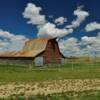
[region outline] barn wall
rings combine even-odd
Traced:
[[[62,57],[63,58],[61,54],[60,53],[58,45],[55,39],[51,40],[49,40],[47,45],[46,48],[45,52],[42,54],[40,55],[44,57],[44,63],[46,64],[50,63],[51,64],[60,64],[61,62]]]
[[[19,64],[24,65],[30,65],[31,64],[32,66],[34,59],[32,58],[18,58],[20,57],[15,58],[11,57],[0,57],[0,64],[15,64],[19,65],[17,64],[21,65]]]

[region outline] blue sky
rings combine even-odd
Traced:
[[[25,8],[27,8],[28,3],[34,4],[36,7],[40,7],[41,9],[42,10],[38,13],[41,15],[43,15],[45,16],[45,20],[56,25],[57,28],[62,29],[66,26],[72,24],[72,21],[76,20],[77,16],[74,15],[74,11],[78,8],[77,7],[83,6],[82,10],[87,12],[89,15],[81,22],[79,26],[73,29],[73,32],[64,36],[62,42],[65,38],[66,39],[65,43],[69,42],[67,40],[71,38],[73,38],[74,42],[80,41],[81,42],[77,44],[81,44],[82,37],[86,37],[86,36],[91,38],[92,37],[97,37],[98,34],[100,30],[100,28],[95,28],[94,30],[86,32],[85,28],[87,24],[97,22],[95,23],[99,25],[100,21],[100,0],[8,0],[0,0],[0,29],[5,32],[5,31],[10,33],[14,35],[15,38],[17,35],[21,35],[23,40],[27,39],[25,40],[32,38],[36,38],[39,30],[35,24],[34,23],[30,24],[27,24],[27,21],[31,19],[25,18],[22,14],[24,11],[25,13]],[[67,21],[61,25],[57,25],[57,23],[54,23],[55,20],[60,17],[66,18]],[[4,41],[3,39],[5,38],[4,36],[2,40],[2,35],[0,38],[2,41],[0,42],[6,42],[7,45],[8,40]],[[19,44],[18,40],[17,42],[16,40],[14,45],[15,45]],[[9,48],[9,43],[7,48]],[[9,42],[12,44],[12,41]],[[85,45],[88,46],[89,44]],[[85,42],[87,42],[86,39]],[[14,46],[13,48],[15,48]],[[1,50],[3,50],[2,48]]]
[[[73,19],[76,16],[73,16],[73,12],[76,8],[77,6],[84,5],[84,9],[88,11],[90,14],[90,15],[87,19],[80,27],[81,28],[76,29],[76,31],[74,31],[74,35],[77,37],[79,37],[79,35],[85,35],[87,34],[88,36],[97,35],[93,32],[94,33],[90,33],[80,32],[81,29],[83,29],[85,24],[90,22],[92,21],[96,21],[100,22],[100,1],[98,0],[8,0],[10,1],[5,0],[1,0],[0,3],[0,27],[1,29],[9,31],[16,34],[24,34],[28,37],[36,37],[37,30],[36,29],[33,25],[29,25],[26,23],[26,19],[23,18],[22,13],[24,10],[27,4],[28,3],[30,2],[36,4],[38,6],[42,7],[43,11],[41,12],[47,16],[53,15],[55,19],[56,18],[60,16],[63,16],[68,18],[68,23],[70,23]],[[82,33],[83,34],[78,34],[78,32]]]

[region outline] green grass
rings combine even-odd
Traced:
[[[71,62],[67,62],[66,64],[58,66],[56,65],[52,65],[41,67],[35,67],[31,70],[29,70],[28,66],[12,65],[0,65],[0,83],[1,85],[3,81],[4,83],[13,82],[32,82],[45,81],[49,80],[49,81],[53,80],[66,79],[91,79],[100,78],[100,63],[94,64],[96,63],[86,63],[82,62],[80,63],[76,63],[72,64]],[[92,91],[76,92],[72,92],[73,91],[69,92],[56,94],[46,95],[48,96],[41,95],[37,95],[33,97],[28,97],[28,99],[19,95],[14,98],[12,97],[8,100],[100,100],[100,91]],[[7,100],[5,99],[0,99],[1,100]]]
[[[88,64],[84,63],[76,63],[72,66],[71,62],[60,66],[54,65],[48,66],[50,67],[45,66],[40,68],[36,68],[36,67],[31,70],[29,70],[28,66],[6,65],[0,65],[0,82],[24,82],[39,81],[55,80],[62,79],[91,79],[100,78],[100,63],[97,63],[96,66],[92,64],[90,67]]]

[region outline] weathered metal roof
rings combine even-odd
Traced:
[[[50,39],[51,38],[36,38],[38,39],[33,39],[26,42],[24,47],[21,51],[17,51],[7,52],[0,54],[0,57],[34,57],[43,52],[44,50],[45,52],[46,46],[47,44]]]
[[[0,53],[0,57],[5,57],[14,56],[16,52],[14,51],[10,51],[12,52],[8,52]]]

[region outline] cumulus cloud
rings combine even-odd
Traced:
[[[4,46],[8,45],[8,42],[1,40],[0,41],[0,47],[4,47]]]
[[[99,58],[100,54],[100,33],[98,33],[98,35],[94,37],[90,37],[86,36],[81,37],[81,40],[80,41],[77,39],[73,37],[69,38],[65,40],[62,40],[58,41],[61,52],[66,56],[98,56]]]
[[[86,31],[88,32],[98,30],[100,30],[100,23],[94,22],[90,22],[92,23],[87,24],[85,28]]]
[[[93,53],[94,51],[94,54],[97,54],[95,55],[100,57],[100,31],[97,36],[93,37],[91,37],[85,36],[81,38],[83,45],[85,44],[86,45],[86,49],[89,53],[90,55],[91,51]],[[96,22],[92,22],[88,24],[87,24],[85,28],[85,31],[88,32],[95,31],[96,30],[100,30],[100,24]]]
[[[92,44],[96,43],[96,37],[91,37],[85,36],[81,38],[82,42],[85,44],[91,45]]]
[[[79,27],[82,22],[89,16],[89,13],[86,11],[82,10],[82,7],[78,7],[74,12],[74,14],[77,18],[74,20],[73,20],[71,25],[66,26],[66,28],[74,28]]]
[[[0,37],[6,38],[10,38],[14,36],[15,35],[8,33],[10,32],[4,31],[1,29],[0,30]]]
[[[89,53],[93,52],[92,53],[94,52],[95,53],[99,52],[97,53],[100,54],[100,37],[98,32],[98,35],[94,37],[90,37],[86,36],[82,37],[81,40],[82,45],[86,45],[86,48],[85,48]]]
[[[1,29],[0,30],[0,50],[7,51],[5,50],[10,51],[16,50],[15,51],[21,50],[24,45],[24,43],[29,39],[22,35],[14,35],[14,34],[7,31],[5,31]]]
[[[61,40],[58,42],[59,44],[60,49],[62,53],[66,56],[75,56],[78,55],[76,56],[80,55],[78,53],[80,52],[80,48],[79,43],[77,39],[73,37],[70,37],[72,38],[68,38],[67,40]]]
[[[21,35],[14,35],[14,34],[7,31],[5,31],[1,29],[0,30],[0,37],[1,37],[5,39],[14,40],[14,41],[19,40],[25,40],[27,38],[25,36]]]
[[[83,44],[86,43],[84,44],[91,45],[98,45],[99,48],[100,46],[100,34],[99,36],[100,33],[98,33],[98,35],[94,37],[90,37],[86,36],[81,37],[81,40]]]
[[[42,25],[46,23],[45,16],[46,15],[41,15],[40,12],[42,9],[41,7],[37,7],[35,4],[29,3],[28,3],[26,7],[24,12],[23,13],[23,17],[28,19],[30,20],[26,23],[36,25]]]
[[[62,37],[68,34],[73,32],[73,29],[64,29],[66,28],[61,29],[56,27],[56,25],[46,20],[45,15],[41,15],[40,12],[42,9],[41,7],[37,7],[36,5],[32,3],[28,3],[26,7],[24,12],[23,13],[24,18],[25,18],[29,19],[28,23],[31,24],[36,25],[38,29],[38,33],[37,36],[40,37],[52,37],[52,38],[57,37],[60,38],[58,37]],[[58,24],[62,24],[67,21],[67,19],[63,17],[59,17],[55,22]]]
[[[61,17],[58,18],[53,21],[58,25],[63,25],[66,21],[67,23],[67,18]]]
[[[83,11],[80,7],[76,8],[78,9],[74,11],[74,15],[77,16],[76,20],[72,21],[72,25],[67,25],[66,28],[57,28],[56,24],[57,25],[61,25],[65,23],[66,21],[67,23],[67,18],[62,17],[58,17],[54,22],[55,22],[55,24],[51,23],[52,22],[47,21],[45,15],[41,15],[41,13],[40,13],[42,9],[41,7],[37,7],[36,5],[32,3],[28,3],[26,7],[24,12],[23,13],[24,18],[25,18],[29,19],[28,23],[31,24],[36,25],[38,29],[38,33],[37,36],[40,37],[50,37],[54,38],[55,37],[60,38],[66,36],[68,34],[72,33],[74,28],[78,27],[86,18],[88,15],[89,17],[89,13],[85,11]]]
[[[38,37],[58,37],[59,38],[64,36],[68,34],[73,32],[73,29],[62,29],[56,28],[56,25],[51,23],[46,23],[45,25],[40,28],[38,33]]]

